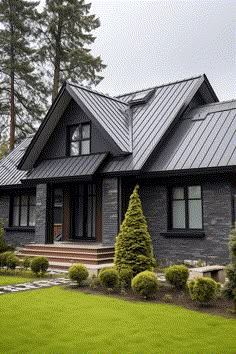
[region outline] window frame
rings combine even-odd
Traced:
[[[204,231],[203,218],[203,195],[202,186],[199,184],[189,184],[187,185],[173,185],[169,190],[169,209],[168,207],[169,213],[169,223],[168,221],[169,226],[169,230],[175,232],[175,231],[184,232]],[[183,188],[184,192],[184,201],[184,205],[185,211],[184,209],[185,215],[185,228],[174,228],[173,225],[173,201],[175,200],[173,197],[173,192],[175,188]],[[189,200],[200,200],[201,202],[201,206],[202,224],[201,228],[190,228],[189,226],[190,222],[189,217]],[[200,187],[200,198],[189,198],[188,191],[188,187],[193,187],[196,186]]]
[[[67,126],[67,148],[66,155],[72,157],[79,156],[83,156],[90,155],[91,153],[91,122],[82,122],[84,123],[76,124],[75,124]],[[79,153],[75,155],[72,155],[71,152],[71,144],[74,142],[78,142],[79,144]],[[82,149],[82,143],[85,141],[89,141],[89,152],[90,153],[84,154],[81,153]],[[85,126],[88,125],[89,127],[89,138],[83,138],[82,136],[82,132],[83,126]],[[79,138],[75,139],[77,140],[72,140],[72,133],[71,133],[73,128],[79,128]]]
[[[36,195],[34,194],[23,193],[19,194],[15,194],[11,196],[10,203],[10,215],[9,219],[10,223],[9,222],[9,227],[14,228],[19,228],[21,229],[28,228],[30,229],[35,228],[36,220]],[[21,213],[22,207],[26,205],[22,205],[22,200],[23,198],[27,198],[27,203],[26,208],[27,206],[27,220],[26,225],[21,225],[22,211]],[[17,224],[14,224],[14,211],[15,201],[18,197],[19,199],[18,211],[18,215],[17,217],[18,221]],[[35,208],[35,216],[34,225],[30,225],[30,210],[31,206]],[[35,204],[31,204],[31,198],[35,196]]]

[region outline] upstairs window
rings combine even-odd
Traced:
[[[12,219],[12,226],[21,226],[25,227],[30,226],[35,226],[35,196],[31,195],[18,195],[20,196],[16,196],[13,198]]]
[[[69,129],[68,134],[68,155],[70,156],[74,156],[85,155],[90,154],[91,131],[90,124],[88,123],[82,123],[82,124],[71,126],[67,129]]]
[[[201,186],[188,186],[182,187],[176,187],[172,188],[171,195],[171,229],[186,229],[188,230],[193,229],[203,229],[202,204],[202,195]]]

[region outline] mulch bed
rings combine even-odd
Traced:
[[[71,289],[88,294],[92,294],[110,296],[125,300],[134,302],[138,301],[144,302],[164,304],[170,304],[180,306],[192,310],[206,313],[214,315],[218,315],[223,316],[228,318],[232,318],[236,319],[236,315],[230,312],[234,307],[233,301],[226,299],[222,297],[218,299],[212,300],[209,304],[204,306],[197,303],[191,300],[190,296],[187,290],[185,291],[180,291],[166,284],[162,284],[158,291],[156,295],[150,299],[146,300],[133,293],[133,290],[128,290],[125,295],[117,291],[109,292],[105,289],[100,286],[98,286],[94,289],[87,285],[82,286],[78,287],[77,285],[69,285],[64,288]]]

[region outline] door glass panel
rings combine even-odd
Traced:
[[[176,188],[173,188],[173,199],[175,200],[179,200],[184,199],[184,188],[179,188],[180,187]]]
[[[29,226],[35,226],[35,206],[30,206],[29,215]]]

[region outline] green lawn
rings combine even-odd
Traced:
[[[175,306],[144,303],[139,302],[134,303],[110,297],[90,295],[68,290],[58,287],[38,290],[0,296],[1,311],[0,332],[0,353],[7,353],[122,353],[215,353],[236,353],[236,320],[214,316],[192,311]]]
[[[10,285],[23,283],[30,282],[34,281],[34,279],[25,277],[11,276],[7,276],[1,275],[0,278],[0,286],[3,285]]]

